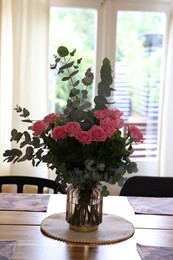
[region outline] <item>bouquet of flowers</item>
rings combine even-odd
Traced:
[[[88,100],[88,87],[92,85],[94,77],[91,68],[87,69],[83,79],[76,79],[78,74],[82,59],[74,59],[76,50],[70,52],[65,46],[60,46],[57,50],[57,55],[54,56],[56,62],[51,65],[51,69],[57,70],[57,74],[63,82],[67,81],[69,84],[69,97],[64,111],[61,115],[53,113],[46,115],[43,119],[36,121],[30,119],[30,113],[26,108],[22,108],[17,105],[14,109],[22,118],[23,122],[29,124],[26,130],[23,132],[13,129],[11,133],[11,141],[15,141],[20,147],[6,150],[3,155],[5,157],[4,161],[16,163],[16,162],[31,161],[33,166],[38,166],[41,162],[46,164],[48,168],[55,170],[56,176],[55,181],[61,183],[64,188],[69,184],[79,185],[85,187],[92,187],[94,183],[106,183],[122,185],[125,179],[124,174],[129,173],[137,172],[137,164],[131,161],[129,157],[133,152],[133,143],[143,142],[143,136],[139,129],[135,126],[129,126],[128,131],[124,137],[122,133],[124,122],[122,118],[123,112],[115,108],[111,109],[108,107],[110,104],[107,99],[115,89],[112,86],[113,81],[111,65],[109,59],[104,58],[100,72],[101,79],[98,85],[98,92],[94,99],[94,106],[92,109],[91,104]],[[103,191],[105,196],[110,194],[105,184]]]

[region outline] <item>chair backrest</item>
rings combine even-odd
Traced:
[[[61,184],[49,179],[39,177],[25,176],[17,176],[11,175],[13,176],[0,176],[0,192],[2,192],[2,186],[4,185],[13,184],[17,185],[17,193],[23,193],[24,191],[24,186],[26,185],[30,185],[37,186],[37,193],[42,193],[44,192],[44,188],[47,188],[52,189],[54,194],[58,193],[59,192],[63,194],[67,193],[65,192],[67,191],[63,190]]]
[[[134,176],[127,179],[122,188],[119,195],[122,196],[131,196],[160,197],[173,197],[173,177],[167,177],[149,176]]]

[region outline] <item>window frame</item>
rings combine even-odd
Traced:
[[[100,79],[100,73],[99,69],[101,66],[102,60],[106,57],[110,58],[111,64],[115,64],[116,35],[116,27],[117,15],[118,11],[129,11],[164,12],[166,16],[166,24],[165,39],[163,43],[164,54],[163,55],[163,63],[161,84],[160,101],[160,108],[159,115],[160,113],[159,123],[162,120],[161,115],[162,117],[163,104],[162,100],[164,89],[164,80],[166,61],[166,55],[167,57],[166,49],[169,30],[169,19],[171,7],[171,0],[147,0],[144,2],[141,0],[82,0],[50,0],[50,7],[54,6],[63,7],[70,7],[93,8],[97,10],[98,14],[97,28],[96,45],[96,64],[95,81],[97,86]],[[146,174],[158,175],[159,155],[158,158],[135,158],[135,161],[137,161],[139,170],[142,174]],[[160,145],[160,140],[158,140],[158,148]],[[109,38],[109,41],[105,40]],[[95,93],[98,91],[95,89]],[[113,72],[116,74],[116,71]],[[160,127],[159,130],[160,133]]]

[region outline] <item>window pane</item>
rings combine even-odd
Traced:
[[[52,7],[50,8],[49,47],[49,51],[50,63],[54,63],[53,56],[56,52],[58,47],[62,45],[67,47],[70,51],[77,50],[75,56],[78,58],[82,58],[83,62],[81,65],[81,71],[84,73],[88,69],[86,68],[92,67],[92,71],[94,72],[95,47],[97,16],[97,11],[94,9],[75,8],[57,7]],[[62,82],[57,76],[55,70],[49,70],[49,89],[50,111],[54,111],[57,113],[61,113],[66,105],[66,101],[68,98],[68,83]],[[92,96],[93,90],[90,85],[88,91],[90,100],[92,100]],[[83,73],[80,78],[84,78],[84,74]]]
[[[140,157],[157,157],[158,137],[159,108],[160,104],[161,78],[163,54],[163,41],[165,25],[165,14],[156,12],[143,12],[119,11],[117,17],[117,25],[116,46],[115,89],[116,87],[115,97],[117,108],[121,109],[124,113],[124,120],[126,121],[126,125],[133,123],[139,127],[143,132],[145,140],[143,144],[137,145],[133,156]]]

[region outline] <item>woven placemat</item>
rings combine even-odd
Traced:
[[[85,233],[73,231],[74,230],[69,229],[69,225],[65,219],[65,213],[58,213],[49,216],[42,221],[41,226],[41,230],[43,234],[51,238],[65,242],[70,243],[93,244],[101,245],[104,244],[111,244],[120,242],[125,240],[131,237],[134,233],[134,227],[132,223],[121,217],[116,215],[108,214],[103,214],[103,221],[99,226],[97,231],[89,232]]]
[[[46,194],[39,194],[15,193],[0,193],[0,210],[17,211],[25,211],[42,212],[46,212],[47,210],[48,204],[50,197],[50,195]]]
[[[2,260],[6,260],[10,259],[8,260],[12,259],[12,257],[15,251],[18,241],[16,240],[7,240],[3,241],[0,241],[0,259]]]

